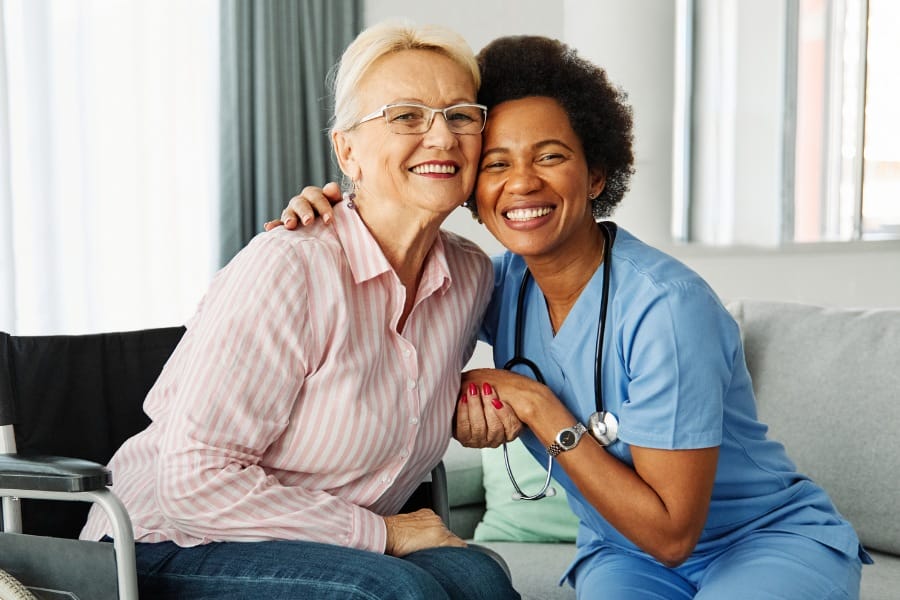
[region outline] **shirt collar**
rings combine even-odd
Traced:
[[[375,278],[385,273],[393,273],[393,269],[383,253],[381,248],[355,209],[348,208],[344,200],[333,206],[335,217],[332,223],[344,249],[354,280],[358,284]],[[417,295],[424,298],[438,290],[445,291],[452,282],[444,242],[444,233],[439,234],[426,259]]]

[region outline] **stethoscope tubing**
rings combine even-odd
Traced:
[[[604,243],[603,266],[604,275],[595,356],[595,368],[594,379],[596,412],[590,421],[603,425],[603,432],[595,431],[595,427],[591,427],[590,432],[602,445],[606,446],[615,441],[617,425],[614,415],[603,410],[602,387],[602,354],[608,304],[612,257],[611,252],[617,229],[614,222],[605,221],[598,224],[604,232]],[[517,366],[524,366],[531,370],[534,379],[544,385],[545,380],[537,364],[523,356],[522,346],[524,335],[525,298],[527,293],[527,287],[532,278],[530,272],[526,267],[519,289],[516,306],[514,349],[514,355],[502,368],[507,371]],[[503,443],[505,466],[510,480],[515,490],[514,499],[532,501],[555,495],[555,490],[550,486],[552,479],[553,457],[548,454],[547,467],[547,476],[541,489],[536,494],[526,494],[517,483],[509,462],[507,444]],[[607,427],[609,422],[615,427]]]

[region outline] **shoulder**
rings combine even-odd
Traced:
[[[475,243],[470,240],[452,232],[441,230],[440,234],[445,254],[451,269],[469,272],[481,277],[490,276],[493,271],[491,260],[483,250]]]
[[[252,268],[264,271],[279,269],[283,272],[294,272],[306,270],[306,264],[324,268],[333,267],[332,263],[340,261],[343,256],[340,240],[330,227],[315,225],[290,231],[280,227],[271,231],[258,233],[232,260],[226,268],[231,267],[233,263],[250,264]]]
[[[618,285],[637,291],[641,290],[652,295],[674,293],[683,293],[716,296],[714,291],[702,277],[689,267],[674,257],[658,249],[643,242],[626,230],[619,228],[613,252],[614,279]],[[619,273],[615,274],[617,268]]]
[[[736,324],[710,285],[695,271],[674,257],[643,242],[626,230],[620,228],[613,251],[613,280],[615,284],[618,304],[637,320],[643,320],[648,310],[661,310],[668,314],[670,319],[696,325],[700,322],[718,322],[718,327],[737,332]]]

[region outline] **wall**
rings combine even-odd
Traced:
[[[740,248],[712,249],[689,245],[675,245],[671,240],[675,91],[675,13],[678,3],[673,0],[565,0],[557,2],[494,0],[457,0],[452,6],[432,0],[365,0],[366,23],[401,14],[418,22],[438,22],[460,31],[476,51],[495,36],[519,33],[534,33],[560,38],[576,47],[587,58],[605,66],[612,80],[627,90],[635,113],[637,170],[631,191],[616,214],[616,221],[646,241],[668,251],[697,270],[725,298],[753,298],[808,302],[840,306],[900,306],[900,242],[801,245],[772,249]],[[458,211],[448,219],[448,227],[478,241],[489,252],[499,251],[499,245],[463,211]]]

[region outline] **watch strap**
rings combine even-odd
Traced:
[[[553,443],[550,444],[547,448],[547,452],[551,457],[555,457],[565,451],[575,448],[584,434],[589,430],[580,422],[576,422],[572,427],[565,428],[558,433]],[[575,439],[572,445],[567,447],[562,445],[560,442],[561,435],[566,432],[571,432],[575,435]]]

